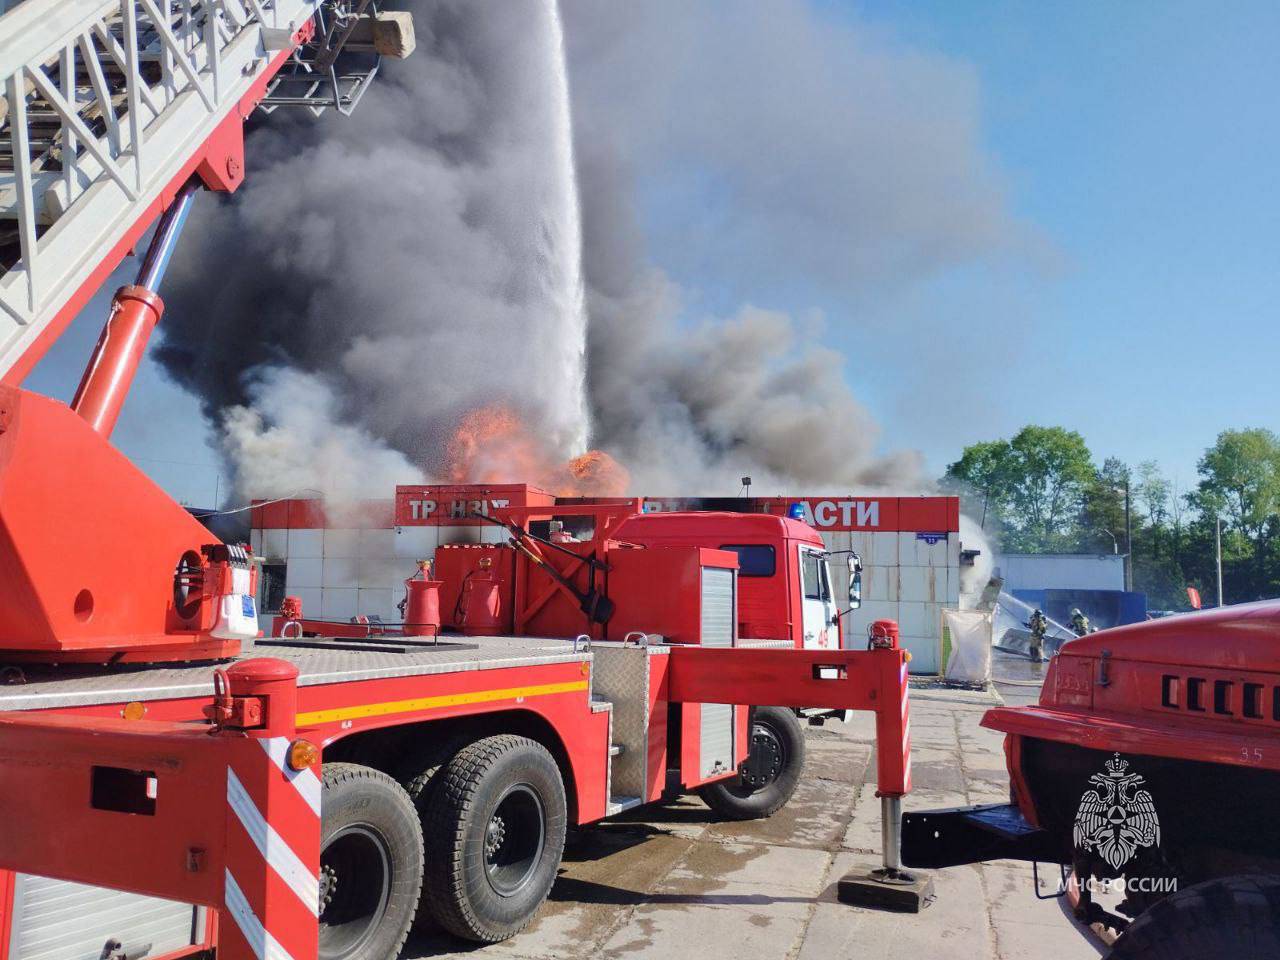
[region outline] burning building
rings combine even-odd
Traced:
[[[398,486],[393,497],[327,510],[320,501],[292,499],[259,504],[252,511],[251,546],[263,562],[260,610],[274,612],[286,594],[299,597],[308,616],[344,622],[359,616],[397,622],[404,580],[416,573],[417,561],[435,558],[438,548],[456,544],[506,543],[506,531],[478,517],[504,506],[547,507],[549,512],[608,500],[601,496],[559,496],[523,482]],[[871,621],[887,617],[898,621],[916,673],[934,673],[942,671],[941,612],[959,606],[961,558],[958,497],[801,496],[785,498],[643,498],[644,512],[719,510],[801,516],[819,532],[831,552],[853,550],[864,562],[862,607],[850,611],[847,598],[837,595],[847,642],[863,635]]]

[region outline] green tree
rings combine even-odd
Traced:
[[[1155,461],[1144,461],[1138,465],[1132,494],[1136,502],[1141,504],[1147,518],[1155,529],[1161,529],[1165,527],[1170,518],[1170,500],[1173,495],[1172,486]]]
[[[990,441],[966,447],[960,459],[948,466],[943,483],[953,488],[966,486],[984,500],[989,510],[995,511],[1004,527],[1004,548],[1034,552],[1073,548],[1078,536],[1078,523],[1085,490],[1096,477],[1087,445],[1079,433],[1062,428],[1029,425],[1009,440]]]
[[[1082,506],[1080,518],[1079,549],[1101,552],[1129,553],[1131,548],[1126,539],[1125,489],[1131,480],[1129,467],[1117,458],[1108,457],[1085,486],[1082,496]]]
[[[1224,526],[1224,557],[1237,561],[1237,576],[1231,592],[1235,598],[1248,599],[1273,593],[1275,585],[1269,573],[1272,545],[1280,526],[1280,438],[1268,429],[1224,430],[1198,462],[1201,480],[1189,499],[1199,511],[1205,531],[1212,528],[1215,518],[1221,518]]]

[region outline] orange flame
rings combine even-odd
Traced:
[[[630,482],[629,472],[610,455],[600,450],[592,450],[570,460],[559,468],[556,475],[558,479],[552,484],[553,492],[560,496],[600,496],[615,497],[625,495]]]
[[[593,450],[563,463],[557,461],[510,408],[502,405],[489,405],[471,411],[464,416],[446,446],[445,475],[450,483],[531,483],[558,496],[622,496],[629,485],[629,473],[605,451]]]

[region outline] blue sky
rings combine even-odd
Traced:
[[[1046,274],[1003,280],[1013,291],[996,308],[1026,334],[1003,382],[986,393],[991,404],[950,442],[935,436],[921,442],[932,463],[942,465],[965,442],[1010,431],[1025,422],[1059,423],[1082,431],[1097,456],[1159,460],[1184,488],[1194,482],[1195,460],[1221,429],[1246,426],[1280,429],[1277,328],[1280,299],[1280,118],[1276,102],[1280,73],[1274,42],[1280,34],[1280,6],[1273,3],[906,3],[881,1],[829,7],[832,16],[859,15],[904,42],[968,62],[979,79],[985,143],[1005,175],[1014,213],[1043,232],[1062,259]],[[882,415],[890,436],[911,436],[912,423],[864,391],[863,398]],[[983,274],[956,278],[955,298],[980,306]]]
[[[1081,431],[1098,458],[1157,459],[1184,491],[1195,483],[1195,460],[1221,429],[1259,425],[1280,431],[1280,378],[1275,377],[1280,250],[1280,130],[1275,99],[1280,86],[1280,5],[1239,2],[1225,7],[1186,3],[826,2],[817,3],[815,17],[871,34],[888,49],[940,58],[973,83],[980,148],[1027,243],[1018,253],[949,266],[884,294],[859,296],[817,277],[755,277],[665,242],[672,221],[697,205],[713,231],[724,196],[713,183],[666,171],[661,161],[642,172],[639,196],[653,260],[689,291],[691,310],[728,313],[744,302],[826,320],[802,328],[843,353],[853,391],[883,426],[882,449],[920,448],[934,476],[970,442],[1010,434],[1026,423],[1059,424]],[[195,404],[147,364],[117,430],[116,442],[179,498],[207,505],[219,484],[217,458]],[[68,399],[106,312],[103,293],[26,385]],[[108,290],[131,275],[130,265]]]
[[[1026,423],[1058,424],[1081,431],[1099,461],[1114,454],[1131,463],[1157,459],[1183,492],[1195,483],[1197,458],[1223,428],[1256,426],[1280,429],[1275,322],[1280,294],[1280,192],[1276,182],[1280,129],[1276,106],[1280,69],[1273,42],[1280,33],[1280,5],[1257,3],[983,3],[826,0],[817,14],[901,57],[934,56],[975,91],[981,149],[1027,242],[1016,255],[985,256],[865,297],[806,281],[744,275],[664,242],[652,254],[679,282],[700,293],[696,306],[725,313],[744,300],[798,314],[815,307],[827,317],[823,338],[846,355],[848,381],[883,426],[882,448],[918,447],[935,477],[970,442],[1011,434]],[[646,180],[644,210],[650,234],[675,236],[691,201],[716,209],[725,202],[719,191],[668,183],[661,173]]]

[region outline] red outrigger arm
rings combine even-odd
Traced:
[[[296,757],[297,667],[281,660],[259,659],[240,662],[226,672],[226,688],[209,709],[214,725],[32,713],[0,714],[0,867],[207,906],[219,912],[218,960],[314,960],[318,952],[321,785],[317,749],[300,771],[289,764]],[[890,804],[910,790],[909,731],[906,654],[896,646],[860,651],[800,651],[705,647],[672,645],[667,695],[672,702],[749,703],[874,711],[876,718],[879,794]],[[886,858],[896,856],[896,823]]]
[[[911,790],[909,709],[907,653],[896,647],[883,647],[866,650],[804,651],[792,649],[747,649],[672,645],[668,699],[674,702],[729,703],[874,711],[876,718],[877,794],[882,797],[901,797]]]
[[[250,660],[229,669],[225,723],[213,727],[196,724],[17,713],[0,716],[0,812],[0,867],[204,905],[219,911],[219,960],[310,960],[317,956],[321,784],[315,768],[291,769],[288,760],[296,710],[296,667],[278,660]]]

